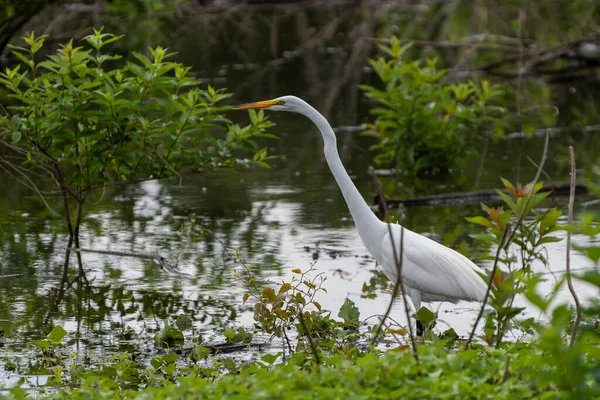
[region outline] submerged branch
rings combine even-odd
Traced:
[[[392,200],[384,199],[389,209],[398,208],[402,206],[406,207],[425,206],[454,205],[473,203],[478,203],[484,201],[500,201],[501,199],[496,190],[476,190],[478,191],[452,193],[419,197],[411,199],[397,200]],[[550,191],[555,196],[568,196],[570,189],[570,183],[545,184],[540,191]],[[577,194],[584,195],[588,193],[587,187],[583,184],[576,184],[574,189]],[[378,211],[382,209],[381,198],[378,194],[374,199],[372,208]],[[508,194],[508,190],[504,189],[503,192]]]

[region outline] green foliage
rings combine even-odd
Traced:
[[[243,127],[229,122],[222,114],[229,107],[218,105],[231,94],[209,87],[200,90],[198,80],[189,76],[190,67],[169,60],[174,54],[161,47],[149,49],[150,56],[134,52],[131,61],[122,62],[121,56],[105,51],[106,46],[122,38],[96,29],[93,34],[85,37],[80,47],[71,41],[41,62],[37,56],[47,36],[35,37],[33,33],[24,38],[25,47],[13,47],[13,53],[22,63],[0,73],[0,82],[9,92],[14,102],[0,118],[0,143],[14,152],[24,167],[13,166],[30,186],[45,183],[38,175],[49,176],[57,186],[56,192],[63,196],[70,236],[77,236],[83,204],[94,191],[112,185],[172,177],[181,177],[182,172],[255,165],[267,166],[268,155],[265,148],[259,148],[255,141],[271,124],[262,113],[251,113],[251,125]],[[77,215],[70,215],[68,200],[77,202]],[[2,159],[12,165],[13,159]]]
[[[177,318],[175,323],[178,328],[182,331],[188,330],[192,328],[192,321],[188,315],[184,314],[179,314]]]
[[[600,213],[597,209],[594,211],[587,211],[580,216],[578,229],[580,233],[588,237],[589,241],[589,244],[583,245],[574,245],[573,247],[579,252],[591,260],[597,265],[600,265],[600,244],[596,238],[600,235]],[[591,179],[586,182],[587,187],[596,198],[595,203],[600,202],[600,185],[596,184]],[[600,177],[600,170],[596,171],[596,177]]]
[[[352,327],[357,328],[359,324],[360,313],[358,309],[355,305],[350,299],[346,299],[346,300],[342,306],[339,311],[338,316],[343,319],[345,324]]]
[[[541,202],[548,196],[549,192],[539,192],[543,185],[542,183],[515,186],[506,179],[502,179],[505,189],[496,191],[508,209],[501,207],[495,208],[482,204],[482,209],[488,215],[466,218],[469,222],[486,227],[489,234],[476,235],[477,239],[499,246],[505,230],[509,223],[514,229],[506,233],[508,238],[512,237],[511,245],[504,243],[498,261],[500,268],[493,277],[492,294],[488,304],[493,308],[485,317],[483,340],[490,345],[499,346],[505,333],[515,326],[513,319],[524,309],[513,305],[516,294],[525,294],[530,301],[545,311],[553,296],[542,299],[537,293],[537,288],[540,278],[531,272],[531,266],[537,260],[547,266],[548,262],[545,256],[545,245],[561,240],[551,233],[571,228],[557,225],[558,219],[563,213],[555,208],[548,210],[537,210]],[[556,294],[564,281],[560,280],[558,285],[552,293]],[[486,254],[482,259],[492,261],[496,258]]]
[[[426,329],[431,329],[435,323],[437,319],[437,313],[432,312],[432,311],[425,307],[421,307],[416,313],[415,316],[416,320],[417,320],[422,323],[423,327]]]
[[[183,334],[180,330],[172,328],[168,322],[169,321],[164,321],[164,326],[162,330],[158,332],[155,336],[155,340],[157,344],[163,346],[165,345],[169,347],[182,345],[185,339]]]
[[[433,174],[455,171],[469,155],[473,154],[473,144],[483,136],[484,131],[491,131],[497,134],[502,132],[501,121],[494,116],[506,113],[503,108],[489,106],[490,101],[499,95],[499,91],[486,81],[477,82],[470,80],[465,83],[447,84],[442,81],[447,71],[436,67],[437,60],[426,60],[425,66],[421,61],[408,62],[403,59],[403,55],[411,45],[402,46],[398,40],[393,37],[390,46],[379,46],[386,56],[370,62],[385,87],[381,90],[372,86],[361,86],[368,96],[379,104],[370,112],[378,118],[368,133],[379,139],[379,143],[373,146],[377,153],[375,160],[378,164],[415,174],[427,172]]]
[[[277,290],[270,287],[260,288],[252,271],[252,266],[246,265],[237,253],[238,260],[243,264],[245,269],[243,275],[236,271],[236,276],[242,280],[249,290],[243,297],[244,303],[251,298],[255,301],[254,308],[254,318],[260,325],[263,331],[281,338],[285,336],[288,328],[299,322],[298,317],[299,313],[304,313],[304,317],[307,324],[312,325],[311,313],[305,309],[313,306],[320,314],[321,306],[314,298],[319,291],[326,291],[322,286],[326,279],[322,272],[310,278],[310,274],[314,271],[314,266],[304,272],[298,269],[292,271],[295,275],[291,282],[283,282]]]
[[[51,332],[47,335],[45,339],[34,340],[33,342],[42,352],[46,361],[48,361],[51,363],[60,361],[62,355],[57,350],[62,343],[62,339],[68,334],[63,327],[59,326],[55,326]]]
[[[52,370],[54,377],[50,383],[63,389],[49,398],[87,399],[104,398],[140,399],[165,398],[299,398],[371,398],[375,399],[402,398],[593,398],[600,396],[600,386],[597,380],[600,370],[600,331],[597,323],[584,326],[571,347],[566,340],[570,332],[573,312],[564,304],[554,307],[547,322],[531,322],[530,326],[537,334],[530,343],[503,343],[498,349],[477,343],[467,350],[458,351],[451,345],[457,341],[457,334],[450,329],[442,335],[443,340],[432,334],[418,345],[419,362],[410,353],[410,348],[403,344],[382,354],[376,349],[357,351],[357,341],[348,340],[345,345],[329,343],[352,335],[343,336],[344,329],[358,321],[359,313],[355,305],[348,299],[338,313],[344,322],[335,323],[321,313],[311,314],[312,322],[310,335],[317,344],[321,362],[317,369],[310,361],[313,357],[311,348],[299,344],[293,355],[280,360],[282,353],[264,354],[257,360],[241,364],[231,358],[219,357],[209,358],[210,350],[200,345],[192,349],[189,361],[173,353],[152,357],[149,366],[136,362],[127,354],[116,355],[96,369],[87,370],[74,363],[68,368],[59,363]],[[536,291],[537,275],[519,281],[529,299],[544,312],[555,297],[544,298],[528,296]],[[600,289],[600,273],[592,270],[579,278]],[[585,315],[597,317],[600,310],[600,304],[597,300],[582,310]],[[223,334],[229,340],[248,335],[244,330],[228,328]],[[428,325],[436,319],[434,314],[422,308],[419,312],[422,321]],[[64,330],[56,329],[48,337],[60,341],[64,335]],[[23,393],[13,388],[7,398],[22,398]],[[308,335],[301,326],[295,324],[299,336]],[[284,283],[284,292],[292,296],[296,293]],[[295,272],[310,282],[308,272]],[[257,301],[269,301],[270,295],[265,300],[252,296]],[[389,333],[404,335],[399,329]]]
[[[242,328],[238,328],[237,331],[231,328],[225,328],[224,335],[228,342],[237,343],[242,343],[247,344],[251,343],[253,337],[252,333],[248,332]]]
[[[257,362],[247,364],[240,369],[238,374],[228,374],[215,381],[213,377],[203,377],[200,368],[190,369],[190,376],[178,378],[177,384],[166,383],[160,387],[149,386],[141,391],[122,390],[107,380],[90,382],[77,390],[60,392],[49,396],[53,398],[86,399],[114,398],[133,399],[185,398],[192,397],[200,399],[227,398],[279,398],[312,399],[316,396],[321,399],[360,398],[378,399],[401,398],[417,399],[428,398],[593,398],[600,395],[600,387],[594,377],[599,371],[598,358],[591,351],[588,358],[575,357],[572,361],[565,360],[564,370],[547,359],[552,358],[545,347],[517,343],[506,345],[502,350],[481,347],[461,352],[448,352],[443,342],[419,345],[421,363],[417,363],[409,353],[391,351],[382,356],[371,353],[352,361],[340,355],[326,358],[318,371],[298,367],[299,358],[295,357],[284,363],[270,366]]]

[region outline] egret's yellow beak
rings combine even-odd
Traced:
[[[258,109],[262,109],[269,108],[275,105],[283,105],[284,103],[283,101],[279,100],[264,100],[266,101],[261,101],[257,102],[244,104],[236,106],[232,109],[237,110]]]

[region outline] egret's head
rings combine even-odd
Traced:
[[[278,98],[270,100],[259,101],[257,102],[240,105],[233,108],[235,110],[260,109],[266,109],[276,111],[282,111],[299,112],[302,106],[306,104],[304,101],[294,96],[283,96]]]

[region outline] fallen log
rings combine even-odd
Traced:
[[[398,208],[401,206],[407,207],[428,206],[438,206],[457,205],[475,203],[486,201],[500,201],[501,199],[496,190],[482,190],[467,192],[452,193],[419,197],[411,199],[397,200],[392,199],[386,201],[388,209]],[[568,196],[570,189],[570,183],[558,183],[556,184],[549,184],[542,187],[541,191],[550,191],[555,196]],[[377,194],[374,199],[372,207],[378,214],[383,211],[383,203]],[[588,194],[588,190],[584,184],[578,183],[576,186],[576,195]],[[503,192],[508,194],[508,190],[502,190]]]
[[[227,354],[242,351],[257,350],[261,351],[269,347],[269,343],[250,343],[246,344],[238,343],[227,343],[207,344],[200,344],[209,350],[213,354]],[[177,354],[184,357],[188,357],[191,353],[194,347],[186,347],[188,348],[170,349],[166,350],[160,348],[157,352],[158,355],[171,354]]]

